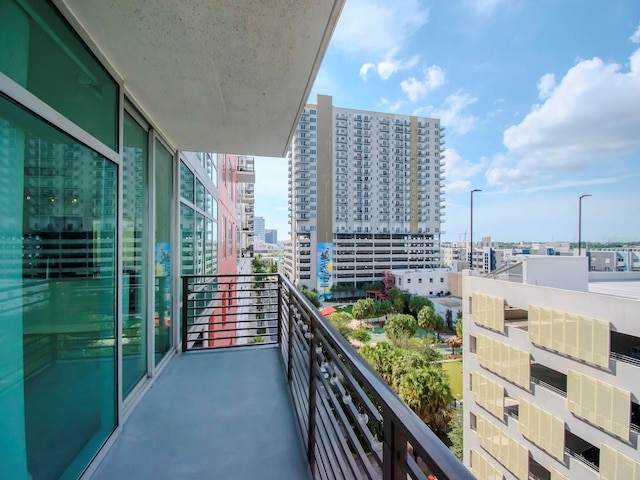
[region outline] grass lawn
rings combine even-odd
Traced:
[[[450,385],[453,397],[459,400],[462,399],[463,390],[462,379],[462,361],[455,361],[453,362],[446,362],[442,363],[443,368],[448,372],[450,379]]]
[[[339,312],[345,312],[351,314],[352,314],[353,304],[351,304],[344,307],[342,307],[335,309]]]

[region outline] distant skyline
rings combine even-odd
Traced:
[[[332,95],[335,106],[438,117],[446,128],[446,161],[444,242],[469,238],[469,191],[477,187],[484,191],[474,195],[474,239],[489,235],[496,241],[578,241],[578,196],[591,193],[582,203],[582,241],[640,240],[640,3],[636,0],[613,0],[606,2],[575,0],[462,0],[446,2],[347,0],[308,102],[315,103],[316,94]],[[267,228],[277,228],[279,239],[288,238],[287,181],[287,160],[256,157],[256,214],[265,217]]]

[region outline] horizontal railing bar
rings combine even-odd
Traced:
[[[321,420],[325,418],[331,425],[335,435],[342,445],[342,450],[349,453],[345,456],[349,465],[351,473],[361,479],[362,473],[358,467],[350,449],[344,436],[339,430],[336,419],[332,412],[338,412],[338,416],[342,421],[342,426],[349,439],[356,450],[362,463],[369,463],[364,459],[366,455],[363,450],[353,431],[350,423],[347,419],[340,405],[337,400],[329,383],[326,379],[321,376],[319,378],[324,387],[323,395],[321,395],[324,415],[320,415]]]
[[[348,436],[351,443],[355,448],[363,466],[366,471],[368,478],[372,479],[375,475],[373,468],[365,451],[353,428],[352,423],[347,417],[333,389],[326,385],[326,378],[323,382],[334,409],[338,414],[339,420],[342,424]],[[362,432],[363,428],[356,419],[356,422],[361,430]],[[369,447],[373,453],[373,449],[370,444]]]
[[[318,420],[317,423],[319,433],[318,438],[319,442],[324,449],[325,455],[328,459],[334,473],[333,478],[342,478],[340,479],[354,478],[349,466],[345,463],[349,461],[341,453],[349,450],[344,441],[344,439],[337,435],[330,422],[326,423],[321,420],[327,418],[327,414],[323,415],[322,412],[326,409],[326,405],[324,405],[322,397],[319,397],[319,403],[316,416]],[[338,472],[337,476],[334,472]]]
[[[333,348],[325,350],[331,358],[343,377],[347,380],[347,382],[357,395],[361,403],[366,407],[370,414],[375,417],[376,420],[380,421],[383,417],[359,384],[355,379],[350,371],[346,367],[336,353]],[[328,343],[322,334],[318,333],[325,343]]]

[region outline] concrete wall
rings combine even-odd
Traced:
[[[609,272],[589,272],[588,279],[591,282],[614,281],[640,281],[640,272],[632,272],[628,271],[620,272],[611,271]]]
[[[463,277],[462,273],[453,272],[448,273],[448,277],[449,291],[451,296],[460,297],[461,299],[463,295],[462,290],[462,277]]]
[[[587,256],[575,257],[533,256],[523,257],[523,283],[530,285],[535,285],[587,292],[588,290],[588,260]]]

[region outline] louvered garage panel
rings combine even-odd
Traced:
[[[613,387],[612,416],[612,433],[628,441],[630,432],[630,416],[631,396],[630,392],[617,387]]]
[[[615,449],[603,443],[600,446],[600,480],[640,480],[640,464],[629,457],[621,453]]]
[[[609,367],[610,347],[610,323],[605,321],[595,319],[593,322],[593,361],[594,364],[607,368]]]
[[[565,319],[565,313],[555,310],[551,310],[551,321],[552,327],[551,342],[549,347],[557,351],[563,351],[564,347],[565,333],[564,329]]]
[[[554,468],[553,469],[552,467],[550,480],[568,480],[568,477],[567,477],[560,472]]]
[[[578,318],[576,315],[566,314],[565,317],[565,329],[564,352],[569,355],[577,358],[579,353],[578,344]]]
[[[540,343],[540,314],[541,308],[533,305],[528,305],[528,338],[531,343],[538,344]]]

